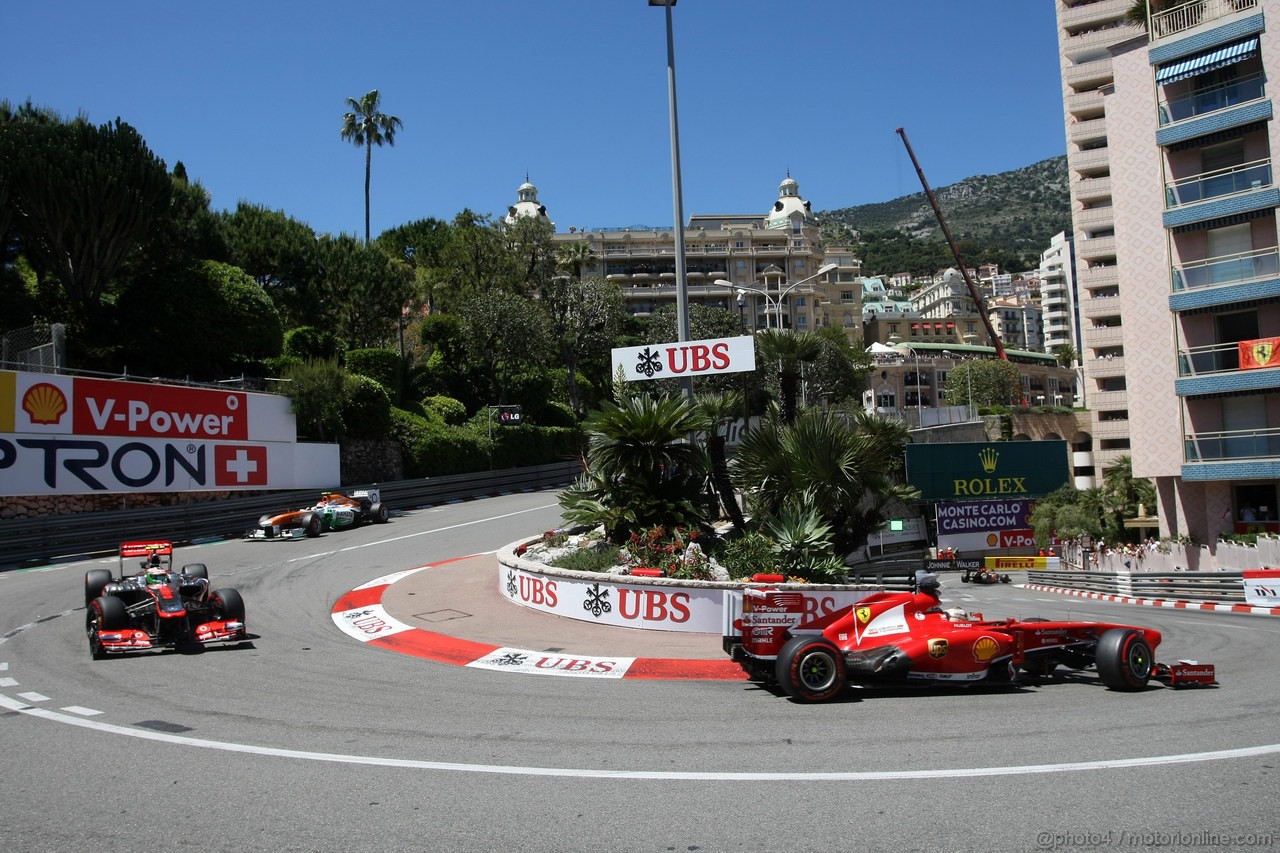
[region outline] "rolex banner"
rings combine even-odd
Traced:
[[[921,490],[923,501],[942,501],[999,500],[1005,502],[1043,497],[1070,481],[1068,442],[1061,440],[969,443],[910,444],[906,446],[906,477],[909,484]]]
[[[1280,338],[1265,338],[1259,339],[1238,341],[1240,369],[1253,369],[1280,366]]]

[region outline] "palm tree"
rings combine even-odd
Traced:
[[[711,480],[719,499],[730,519],[739,531],[745,528],[745,520],[735,495],[726,455],[726,436],[721,433],[721,426],[737,419],[743,408],[743,395],[738,392],[699,394],[695,399],[696,408],[708,422],[707,452],[711,467]]]
[[[777,363],[780,392],[779,404],[783,423],[789,424],[795,421],[801,374],[801,364],[814,361],[822,351],[820,341],[806,333],[796,333],[780,330],[766,330],[757,335],[761,360]]]
[[[789,511],[812,509],[832,530],[835,555],[842,557],[866,543],[867,536],[882,526],[894,504],[917,500],[920,491],[902,482],[900,474],[907,435],[906,426],[859,412],[849,423],[832,413],[812,409],[800,414],[792,425],[770,420],[747,434],[730,467],[735,480],[747,495],[753,512],[764,523]]]
[[[590,243],[583,240],[560,245],[556,252],[556,263],[560,270],[581,279],[585,267],[596,259],[596,254]]]
[[[365,199],[365,244],[370,242],[370,194],[371,154],[373,145],[394,145],[395,132],[404,125],[399,117],[380,112],[380,95],[377,89],[370,91],[358,100],[350,97],[345,100],[349,111],[344,114],[340,138],[351,142],[358,147],[364,147],[366,155],[364,191]]]

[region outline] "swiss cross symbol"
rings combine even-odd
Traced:
[[[215,486],[264,486],[268,484],[267,450],[262,446],[217,445],[214,449],[215,475]]]

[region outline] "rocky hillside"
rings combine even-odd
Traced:
[[[948,224],[970,263],[999,262],[1006,267],[1020,264],[1027,269],[1047,246],[1052,235],[1070,228],[1070,202],[1065,155],[1008,172],[967,178],[949,186],[933,188]],[[897,253],[881,243],[915,247],[901,262],[925,267],[914,272],[930,272],[938,247],[927,244],[943,241],[943,236],[923,191],[889,201],[819,212],[818,217],[828,241],[865,246],[861,253],[865,263],[874,258],[893,266]],[[899,270],[866,268],[869,274],[893,273]]]

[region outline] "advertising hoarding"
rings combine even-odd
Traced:
[[[1061,440],[912,444],[906,445],[906,480],[922,492],[921,500],[932,501],[1029,499],[1045,496],[1068,482],[1070,478],[1068,442]]]
[[[657,344],[612,349],[612,376],[622,370],[627,381],[635,381],[751,371],[755,370],[755,340],[750,335],[729,338]]]

